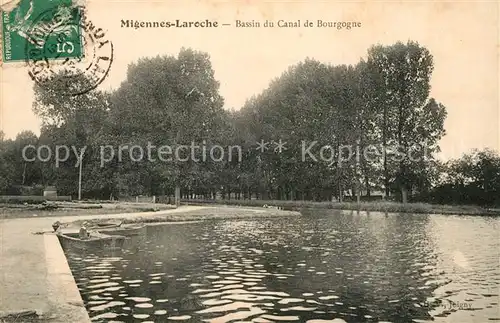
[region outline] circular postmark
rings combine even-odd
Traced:
[[[94,89],[103,82],[110,70],[113,60],[113,45],[102,28],[98,28],[90,21],[86,19],[84,7],[57,6],[44,11],[34,19],[27,32],[26,51],[26,59],[29,69],[29,76],[41,87],[49,87],[60,94],[73,96],[86,93]]]

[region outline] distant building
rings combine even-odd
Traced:
[[[379,190],[373,190],[370,192],[370,196],[372,197],[376,197],[384,199],[385,197],[385,191]],[[362,196],[367,196],[367,191],[365,190],[363,191],[362,192]]]
[[[43,196],[46,197],[57,197],[57,191],[55,187],[53,186],[48,186],[44,189],[43,194]]]

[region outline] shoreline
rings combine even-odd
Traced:
[[[477,206],[463,205],[442,205],[422,203],[410,203],[404,204],[396,202],[385,201],[367,202],[355,203],[357,202],[324,202],[302,201],[270,200],[183,200],[184,205],[212,206],[225,207],[253,207],[262,209],[266,205],[272,207],[280,207],[284,210],[296,211],[300,212],[304,210],[309,211],[320,210],[357,211],[390,213],[407,213],[424,214],[447,215],[495,216],[500,216],[500,209],[488,209]]]
[[[154,225],[178,223],[190,223],[214,220],[229,220],[244,219],[267,218],[289,216],[301,216],[301,213],[297,211],[292,211],[272,209],[229,206],[180,206],[177,212],[136,213],[131,217],[126,217],[127,214],[117,215],[112,215],[112,217],[106,217],[107,219],[122,220],[124,224],[143,223],[147,225]],[[84,218],[79,218],[69,222],[64,222],[70,225],[80,225],[84,222],[92,221],[90,214]],[[188,209],[194,207],[196,209]],[[98,220],[103,219],[98,217]]]
[[[325,202],[303,201],[271,200],[193,200],[183,200],[179,208],[173,205],[143,203],[116,203],[94,202],[90,204],[75,202],[64,202],[60,207],[53,209],[37,209],[32,206],[13,205],[9,206],[0,204],[0,220],[4,220],[24,218],[50,218],[61,217],[65,219],[73,218],[74,216],[87,218],[96,217],[106,217],[115,218],[120,215],[133,214],[146,216],[149,223],[161,221],[157,219],[152,219],[151,215],[155,214],[162,217],[165,212],[170,214],[172,210],[180,209],[184,214],[187,207],[201,207],[205,209],[216,209],[222,213],[212,212],[210,217],[214,219],[235,219],[239,217],[225,212],[225,208],[232,208],[236,210],[245,212],[251,210],[256,215],[263,212],[269,215],[276,211],[308,213],[315,212],[323,213],[327,211],[356,211],[390,213],[411,214],[459,215],[480,216],[500,216],[500,209],[488,209],[477,206],[463,205],[443,205],[420,203],[409,203],[405,204],[387,201],[357,202]],[[207,215],[202,213],[196,214],[189,213],[184,216],[196,216],[196,220],[207,220]],[[172,222],[183,221],[186,219],[170,216],[163,222]],[[243,216],[248,218],[248,213]]]
[[[99,216],[119,214],[161,212],[177,209],[175,206],[164,204],[158,204],[122,203],[118,204],[102,203],[85,204],[76,202],[66,202],[55,208],[49,208],[45,209],[36,207],[32,205],[16,205],[0,204],[0,220],[4,220],[20,218],[37,218],[74,216],[74,214]]]
[[[2,249],[0,256],[0,289],[4,292],[0,293],[0,323],[19,322],[75,322],[89,323],[88,314],[85,308],[73,276],[67,262],[66,256],[56,235],[47,231],[53,231],[51,226],[57,219],[56,215],[45,217],[24,217],[18,218],[12,217],[0,219],[0,242]],[[115,214],[85,214],[84,210],[74,210],[78,215],[59,215],[61,220],[72,222],[94,220],[124,219],[124,223],[144,222],[148,225],[177,224],[201,222],[213,219],[227,219],[284,216],[300,216],[300,212],[247,208],[198,206],[182,206],[178,208],[154,212],[119,213]],[[24,313],[28,313],[30,318],[24,317]],[[44,232],[44,234],[33,234],[37,232]]]

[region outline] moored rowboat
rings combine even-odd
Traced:
[[[63,248],[90,249],[96,248],[97,249],[120,249],[123,247],[126,237],[118,235],[109,235],[100,233],[96,233],[92,232],[89,238],[85,239],[80,239],[79,233],[66,233],[58,232],[57,235]]]
[[[100,232],[109,235],[115,235],[132,236],[139,235],[146,232],[146,225],[142,224],[126,224],[128,225],[124,225],[117,227],[108,228],[102,229],[96,229]]]
[[[110,228],[116,228],[121,226],[123,222],[124,221],[108,221],[106,222],[102,222],[92,223],[87,226],[88,230],[98,230]]]

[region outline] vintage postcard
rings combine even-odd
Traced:
[[[0,35],[0,323],[21,322],[330,322],[334,323],[403,322],[491,322],[500,320],[500,228],[499,1],[243,1],[13,0],[1,2]]]

